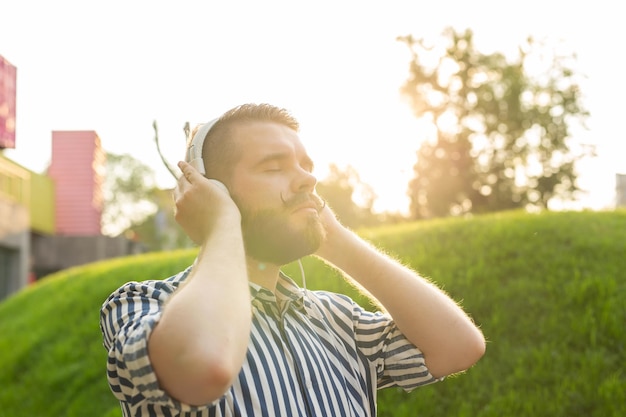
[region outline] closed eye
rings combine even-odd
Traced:
[[[267,160],[260,164],[259,165],[259,170],[262,172],[279,172],[283,170],[284,168],[284,162],[282,159],[278,158],[274,158]]]
[[[274,153],[276,154],[271,154],[265,157],[257,164],[262,172],[282,172],[288,164],[294,163],[290,153]],[[313,161],[308,156],[304,156],[299,163],[300,168],[312,174],[314,167]]]

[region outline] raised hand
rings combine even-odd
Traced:
[[[208,179],[188,163],[182,161],[177,164],[183,173],[179,178],[173,194],[175,203],[175,219],[191,239],[197,244],[203,245],[210,236],[220,219],[235,217],[240,220],[240,213],[236,205],[230,196],[226,187],[219,181],[212,179]]]

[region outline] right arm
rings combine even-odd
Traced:
[[[161,387],[171,396],[184,403],[195,405],[210,403],[223,395],[238,375],[246,355],[251,327],[251,308],[244,248],[241,230],[240,212],[230,197],[188,164],[181,162],[179,166],[184,174],[179,181],[175,192],[176,208],[176,220],[190,237],[201,246],[199,254],[190,276],[168,301],[164,308],[161,319],[152,332],[148,344],[149,357]]]

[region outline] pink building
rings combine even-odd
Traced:
[[[103,200],[101,191],[105,166],[105,154],[101,147],[100,139],[95,131],[52,131],[52,148],[51,163],[48,173],[56,185],[55,201],[56,213],[56,231],[57,235],[76,236],[93,236],[101,234],[101,219],[103,204]]]
[[[0,55],[0,149],[7,148],[15,148],[16,109],[16,80],[17,68]]]

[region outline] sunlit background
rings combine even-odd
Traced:
[[[512,53],[528,36],[552,42],[578,55],[576,70],[587,77],[583,84],[584,104],[591,113],[588,132],[580,132],[588,142],[597,144],[598,157],[582,164],[579,185],[589,193],[576,207],[600,209],[614,205],[615,173],[626,173],[626,140],[623,133],[622,99],[626,96],[621,53],[626,33],[617,1],[528,1],[521,3],[490,1],[384,1],[227,1],[142,1],[0,0],[0,54],[17,67],[17,113],[16,148],[4,154],[33,171],[44,172],[50,160],[50,142],[52,130],[96,130],[106,151],[119,154],[128,153],[155,169],[160,186],[170,187],[174,182],[160,161],[154,143],[153,120],[157,120],[163,150],[173,164],[182,157],[184,149],[183,123],[206,121],[243,102],[267,102],[290,109],[302,124],[301,137],[316,163],[316,175],[323,179],[329,163],[353,167],[378,196],[374,209],[407,212],[409,202],[406,192],[419,144],[428,135],[428,127],[420,125],[399,90],[408,75],[409,49],[395,38],[408,34],[428,38],[438,36],[445,27],[471,28],[479,51]]]

